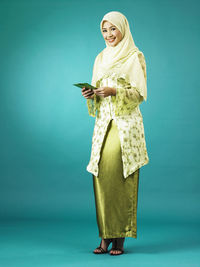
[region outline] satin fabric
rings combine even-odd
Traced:
[[[137,238],[137,213],[138,195],[139,173],[140,169],[137,169],[135,172],[125,179],[123,177],[123,166],[121,156],[121,149],[117,126],[114,120],[111,120],[108,127],[101,150],[101,157],[99,163],[99,172],[98,176],[93,175],[93,185],[95,201],[97,223],[99,231],[99,236],[102,238],[109,238],[130,237]]]

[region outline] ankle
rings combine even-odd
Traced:
[[[124,243],[125,239],[126,238],[116,238],[116,239],[115,243],[117,248],[123,248]]]

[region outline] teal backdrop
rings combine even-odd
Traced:
[[[104,14],[110,11],[120,11],[127,17],[135,43],[145,55],[147,66],[147,88],[148,92],[147,101],[140,106],[143,117],[147,147],[150,160],[148,165],[142,167],[140,174],[138,213],[138,218],[143,220],[190,221],[198,222],[200,218],[200,180],[199,139],[200,133],[199,118],[200,77],[199,72],[200,22],[198,1],[173,0],[163,1],[150,0],[100,1],[53,1],[49,0],[19,1],[0,1],[0,111],[0,219],[13,218],[91,218],[95,219],[95,209],[91,174],[85,170],[89,161],[94,123],[94,118],[89,117],[85,100],[82,96],[79,88],[72,86],[77,82],[91,82],[93,65],[95,57],[105,46],[99,27],[100,22]]]

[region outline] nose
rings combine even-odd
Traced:
[[[108,31],[108,37],[112,37],[113,36],[111,31]]]

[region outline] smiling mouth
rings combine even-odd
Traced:
[[[113,42],[115,39],[116,38],[112,39],[108,39],[109,42]]]

